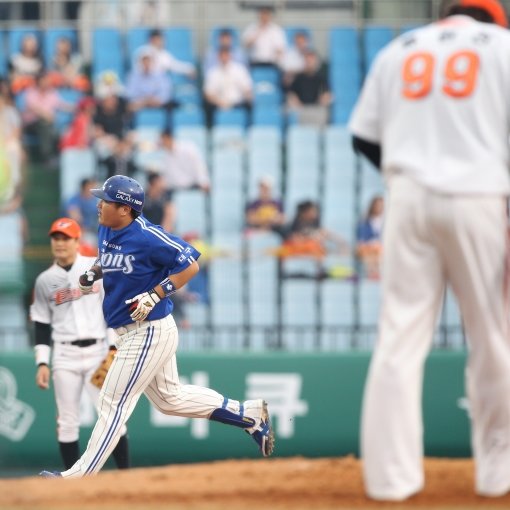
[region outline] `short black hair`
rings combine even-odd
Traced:
[[[225,28],[221,28],[218,35],[219,35],[219,37],[225,36],[229,36],[232,37],[233,35],[233,33],[231,29],[226,27]]]
[[[165,136],[173,138],[174,136],[173,130],[169,127],[167,127],[161,131],[161,136]]]
[[[160,29],[154,28],[156,29],[152,29],[149,33],[149,39],[151,39],[154,37],[161,37],[162,35],[162,33]]]
[[[149,172],[147,177],[147,181],[148,185],[152,185],[156,179],[163,177],[160,174],[156,172]]]
[[[495,23],[494,19],[489,12],[482,8],[454,5],[448,9],[448,15],[466,15],[478,21],[488,23]]]

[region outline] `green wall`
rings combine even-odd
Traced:
[[[199,355],[183,354],[179,356],[179,368],[182,382],[209,386],[233,398],[244,399],[263,396],[270,404],[277,438],[275,456],[333,456],[358,453],[358,431],[361,397],[370,354],[365,353],[279,354],[215,354]],[[0,354],[0,468],[60,468],[56,438],[55,408],[53,392],[40,390],[35,386],[33,357],[28,354]],[[146,399],[142,397],[128,424],[133,466],[155,465],[229,458],[259,457],[256,445],[243,431],[209,421],[167,417],[152,409]],[[463,353],[433,352],[427,361],[424,396],[426,454],[437,456],[466,456],[470,454],[468,417],[464,407],[463,374],[465,357]],[[81,431],[81,445],[85,446],[95,419],[90,403],[83,407],[85,424]]]

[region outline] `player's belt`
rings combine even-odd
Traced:
[[[85,347],[93,345],[101,341],[101,339],[80,339],[82,340],[78,340],[69,342],[61,342],[64,344],[68,345],[72,345],[80,347]]]

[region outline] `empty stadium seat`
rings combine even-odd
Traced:
[[[43,51],[44,59],[46,66],[50,67],[54,55],[58,40],[62,38],[65,38],[70,40],[74,51],[78,51],[77,42],[77,35],[74,29],[67,27],[52,27],[46,29],[44,33]]]
[[[240,127],[245,128],[248,124],[248,114],[246,110],[241,108],[233,108],[228,110],[218,109],[215,110],[213,118],[213,122],[215,126],[229,126]]]
[[[194,62],[194,50],[191,29],[186,27],[176,27],[164,30],[165,44],[166,49],[174,56],[178,59],[188,62]]]
[[[206,217],[208,213],[207,206],[207,196],[202,190],[179,190],[174,193],[173,200],[176,206],[177,215],[176,222],[176,227],[175,231],[180,235],[191,232],[197,232],[201,236],[206,235]]]
[[[125,62],[121,35],[120,31],[114,28],[98,28],[93,30],[92,53],[92,63],[93,79],[96,79],[101,72],[109,70],[113,71],[117,74],[121,81],[124,81],[125,75]]]
[[[200,106],[202,99],[201,93],[196,80],[182,74],[172,73],[173,98],[182,106],[193,105]]]
[[[74,117],[74,112],[70,112],[61,110],[58,110],[55,117],[55,123],[57,130],[61,133],[70,125]],[[74,89],[62,88],[58,92],[61,97],[65,102],[76,106],[79,101],[83,97],[83,93]]]
[[[255,126],[268,126],[276,128],[279,130],[282,130],[284,126],[284,116],[281,107],[278,105],[269,106],[271,105],[256,105],[253,110],[252,115],[252,124]]]
[[[252,126],[249,132],[248,141],[248,152],[249,186],[248,191],[250,197],[254,196],[257,191],[258,182],[260,178],[268,176],[273,180],[275,194],[279,196],[282,183],[282,147],[281,149],[282,138],[281,131],[275,127]]]
[[[5,76],[7,75],[8,53],[7,54],[6,39],[6,35],[3,30],[2,32],[0,29],[0,75]]]
[[[172,123],[174,128],[177,129],[181,127],[190,126],[204,126],[205,124],[204,114],[202,109],[193,105],[189,105],[185,107],[180,107],[172,111]]]
[[[134,114],[134,124],[135,128],[144,127],[149,127],[154,128],[161,131],[168,127],[168,113],[166,109],[160,108],[145,108],[138,111]]]
[[[394,33],[390,27],[382,26],[374,26],[365,28],[363,35],[364,45],[364,51],[366,70],[369,70],[372,63],[377,53],[393,39]]]
[[[287,171],[285,205],[285,209],[289,214],[293,214],[296,204],[300,201],[307,199],[318,201],[319,197],[320,169],[320,142],[319,129],[312,127],[295,125],[289,128],[287,134]]]
[[[81,179],[94,177],[95,173],[95,155],[91,149],[66,149],[60,153],[60,180],[61,200],[62,204],[66,203],[68,199],[79,191]]]
[[[202,155],[207,162],[208,158],[208,134],[206,128],[202,126],[182,126],[175,129],[175,135],[180,139],[192,141],[199,149]]]
[[[360,55],[358,33],[357,29],[346,27],[339,27],[335,28],[332,28],[329,35],[329,55],[330,65],[334,67],[339,64],[340,64],[347,69],[350,66],[358,66],[360,61]]]

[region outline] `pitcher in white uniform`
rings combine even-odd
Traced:
[[[510,338],[508,296],[508,267],[507,200],[510,193],[509,164],[510,92],[510,34],[504,9],[497,0],[449,0],[442,20],[398,37],[380,52],[367,78],[350,123],[355,148],[381,168],[387,187],[387,208],[383,237],[382,298],[378,338],[370,367],[362,408],[361,447],[366,492],[372,499],[403,500],[424,488],[423,455],[423,431],[421,401],[424,360],[429,352],[446,284],[450,285],[458,300],[470,347],[465,379],[472,420],[472,444],[476,468],[476,493],[486,496],[500,496],[510,491]]]
[[[79,253],[81,229],[77,222],[69,218],[61,218],[52,223],[49,233],[54,263],[37,277],[34,292],[34,299],[30,311],[32,320],[35,324],[35,355],[37,368],[36,385],[42,389],[48,389],[52,375],[58,415],[57,420],[57,436],[64,466],[68,469],[77,461],[80,455],[79,446],[80,400],[84,389],[96,407],[100,390],[90,383],[90,378],[105,357],[109,348],[113,348],[115,333],[107,327],[102,313],[103,289],[101,282],[97,282],[89,295],[83,296],[78,287],[78,276],[88,269],[95,259],[83,256]],[[128,444],[126,430],[123,426],[120,439],[113,456],[119,469],[129,467]]]

